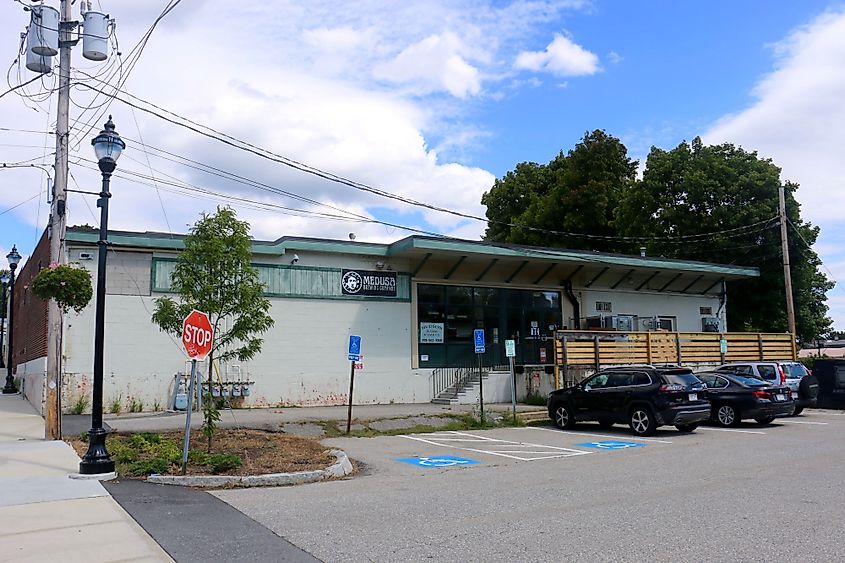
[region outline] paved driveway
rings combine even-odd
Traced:
[[[560,560],[747,561],[780,560],[828,561],[841,559],[841,523],[845,517],[843,466],[845,462],[845,416],[823,411],[807,411],[806,415],[763,426],[748,424],[736,429],[702,427],[692,435],[665,429],[649,440],[634,439],[622,426],[607,431],[585,422],[573,432],[547,428],[525,428],[422,435],[328,440],[363,462],[364,473],[352,479],[291,488],[220,491],[217,496],[316,557],[328,561],[415,561],[434,558],[447,561]],[[472,460],[476,464],[411,464],[414,458],[426,460],[452,458]]]

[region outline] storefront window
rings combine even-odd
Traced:
[[[553,332],[562,326],[560,292],[491,288],[480,288],[418,284],[417,289],[417,301],[419,328],[419,354],[421,367],[470,366],[477,362],[473,344],[473,331],[477,328],[485,329],[486,347],[483,362],[489,366],[506,366],[505,339],[516,340],[517,363],[548,364],[553,362]]]

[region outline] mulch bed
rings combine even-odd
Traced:
[[[335,462],[335,457],[327,452],[327,448],[316,440],[287,434],[247,429],[218,429],[213,440],[212,454],[233,454],[241,457],[241,467],[214,473],[207,464],[193,462],[192,458],[203,458],[202,454],[189,457],[187,475],[255,475],[324,469]],[[123,477],[142,478],[146,475],[133,475],[131,468],[133,463],[161,457],[170,461],[165,474],[180,474],[181,453],[183,438],[183,432],[157,433],[124,433],[110,434],[107,439],[107,447],[118,465],[118,473]],[[197,430],[192,430],[190,449],[198,452],[207,452],[207,438]],[[86,453],[88,444],[76,437],[66,439],[81,457]],[[149,442],[139,440],[138,435],[148,437]]]

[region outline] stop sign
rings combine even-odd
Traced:
[[[208,316],[204,313],[194,310],[184,319],[181,339],[187,354],[190,359],[200,361],[204,360],[211,350],[213,333],[211,325]]]

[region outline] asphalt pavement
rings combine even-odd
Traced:
[[[215,561],[261,563],[265,562],[306,563],[319,561],[314,557],[280,537],[231,506],[204,491],[183,487],[153,484],[135,480],[122,480],[105,483],[106,488],[112,496],[156,541],[175,561],[182,563],[203,563]]]
[[[580,424],[573,433],[552,428],[513,428],[423,435],[332,439],[324,443],[342,448],[365,465],[365,473],[353,479],[286,488],[217,491],[213,494],[322,561],[507,561],[579,560],[584,561],[841,561],[845,451],[845,416],[834,412],[812,410],[797,418],[780,419],[768,426],[745,424],[736,430],[702,426],[694,434],[682,434],[669,427],[648,440],[634,439],[624,426],[602,431],[596,424]],[[438,463],[453,457],[478,463]]]

